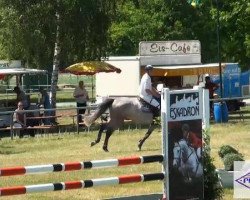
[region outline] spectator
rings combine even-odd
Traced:
[[[23,90],[21,90],[19,86],[16,86],[13,91],[17,94],[17,98],[15,99],[17,99],[17,103],[21,101],[23,105],[23,109],[27,110],[29,107],[30,101],[29,103],[28,98],[27,96]]]
[[[209,99],[214,99],[214,95],[215,89],[216,91],[219,87],[219,85],[212,82],[209,75],[208,74],[205,78],[205,89],[208,89],[209,91]],[[210,116],[213,116],[213,101],[210,101]]]
[[[26,113],[24,112],[23,103],[24,102],[20,101],[18,102],[18,106],[13,115],[13,127],[15,128],[26,128]],[[22,129],[19,132],[19,137],[22,138],[24,134],[24,130]]]
[[[86,110],[87,102],[89,99],[89,97],[86,89],[85,88],[84,83],[83,81],[79,81],[79,83],[78,87],[75,88],[73,95],[76,100],[77,109],[78,108],[83,107],[85,108],[78,109],[77,112],[78,123],[83,122],[83,118],[82,115],[84,115]]]
[[[51,116],[51,110],[47,110],[46,109],[50,109],[52,108],[51,105],[49,95],[45,89],[41,87],[40,86],[39,91],[41,94],[42,95],[40,100],[39,107],[43,106],[42,107],[46,110],[44,111],[44,116]],[[50,120],[49,118],[45,118],[43,121],[44,125],[50,125]]]

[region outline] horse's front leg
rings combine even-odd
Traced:
[[[95,141],[91,142],[91,147],[95,145],[100,142],[103,131],[106,129],[106,124],[101,124],[97,137]]]
[[[153,123],[155,122],[152,122],[149,127],[149,128],[143,138],[144,139],[139,140],[138,146],[138,150],[140,151],[144,142],[145,142],[148,137],[149,137],[156,127],[157,126]]]
[[[108,152],[108,145],[109,139],[113,132],[113,129],[111,128],[107,128],[106,135],[103,146],[103,150],[106,152]]]

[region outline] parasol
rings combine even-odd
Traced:
[[[86,62],[82,62],[74,64],[70,66],[65,69],[65,72],[71,73],[77,75],[95,75],[96,73],[105,72],[107,73],[112,72],[120,73],[121,71],[122,70],[110,64],[103,61],[84,61]],[[94,89],[93,82],[93,78],[92,81],[92,99],[93,97],[93,87]]]
[[[112,65],[102,61],[84,61],[86,62],[77,63],[70,66],[65,69],[65,71],[76,75],[93,75],[100,72],[115,72],[120,73],[121,71],[120,69],[115,67]]]

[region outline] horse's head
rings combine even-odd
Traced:
[[[176,168],[180,167],[181,163],[181,147],[178,142],[175,142],[175,144],[173,150],[174,159],[173,160],[173,167],[177,167]]]
[[[186,139],[180,139],[179,142],[178,142],[181,147],[182,148],[186,148],[188,145],[188,143]]]
[[[190,146],[189,145],[187,140],[185,139],[180,139],[178,143],[182,152],[181,158],[184,163],[186,163],[189,158],[189,156],[193,153],[194,149]]]
[[[192,154],[192,150],[188,145],[186,140],[184,139],[182,139],[177,142],[176,141],[173,149],[174,158],[173,163],[174,168],[175,167],[181,167],[182,163],[185,164],[189,158],[189,154],[190,155]]]

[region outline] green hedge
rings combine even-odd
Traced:
[[[226,171],[234,171],[234,161],[244,161],[243,156],[240,154],[230,153],[226,155],[225,155],[223,159],[224,166]]]
[[[218,152],[218,154],[223,161],[224,166],[225,170],[229,171],[233,171],[234,169],[234,161],[244,161],[243,155],[237,150],[233,147],[229,145],[225,145],[221,146]]]
[[[217,174],[215,165],[213,163],[213,159],[210,154],[210,136],[208,128],[207,130],[203,130],[202,135],[203,133],[203,139],[205,144],[203,150],[203,155],[204,175],[204,200],[212,200],[216,199],[218,200],[223,199],[223,188],[218,184],[219,182],[218,174]]]
[[[229,154],[230,153],[238,154],[239,152],[233,147],[229,145],[225,145],[221,146],[218,152],[218,153],[221,159],[222,158],[223,159],[225,155]]]

